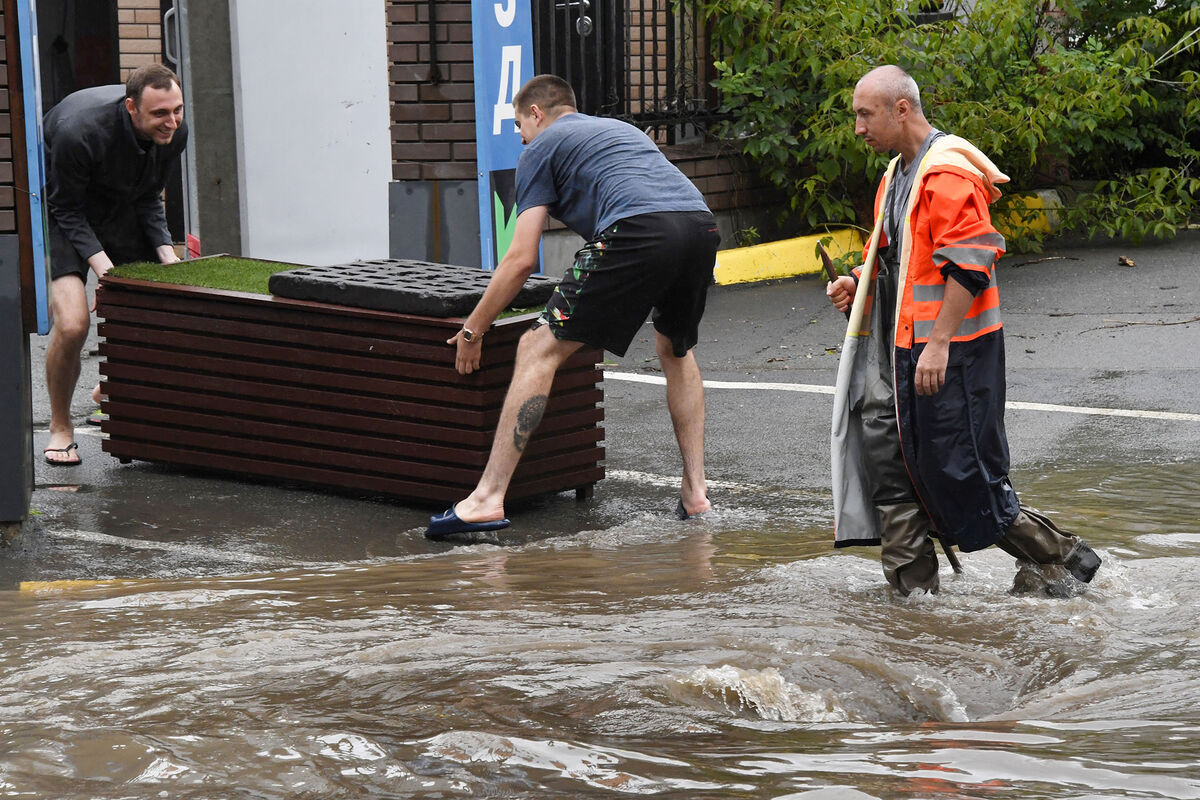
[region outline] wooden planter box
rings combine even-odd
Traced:
[[[467,496],[485,465],[514,362],[517,343],[534,315],[499,320],[484,338],[482,370],[464,377],[454,371],[454,349],[444,343],[461,325],[461,321],[106,276],[98,289],[99,326],[104,420],[104,450],[124,462],[138,459],[387,495],[421,504],[444,505]],[[584,348],[566,363],[556,378],[542,424],[529,443],[507,497],[514,499],[572,489],[583,498],[604,475],[601,350]]]

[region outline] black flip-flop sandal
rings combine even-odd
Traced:
[[[52,460],[48,454],[52,452],[59,453],[69,453],[73,450],[78,451],[78,445],[75,441],[63,448],[45,448],[43,452],[45,461],[50,465],[57,466],[71,467],[81,465],[82,459],[77,452],[75,460],[67,461]]]

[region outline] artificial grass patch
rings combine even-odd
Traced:
[[[146,262],[126,264],[114,267],[109,274],[120,277],[172,284],[266,295],[270,295],[268,284],[270,276],[278,272],[300,268],[300,265],[233,257],[215,257],[184,261],[168,265]]]
[[[498,314],[496,319],[498,320],[533,313],[539,313],[545,308],[541,306],[536,307],[532,307],[515,309],[511,308],[503,311]]]

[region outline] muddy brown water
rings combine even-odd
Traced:
[[[894,598],[885,587],[874,550],[833,551],[828,544],[828,496],[728,486],[718,512],[682,524],[619,491],[597,498],[596,528],[491,546],[436,549],[406,545],[420,530],[400,530],[390,554],[353,561],[255,566],[189,577],[123,563],[125,582],[13,585],[0,593],[0,796],[51,798],[390,798],[545,797],[790,798],[1200,798],[1200,640],[1197,636],[1200,464],[1172,462],[1030,472],[1019,476],[1026,500],[1091,540],[1106,561],[1087,594],[1067,600],[1009,597],[1013,560],[996,550],[963,555],[964,576],[943,572],[943,592],[935,597]]]

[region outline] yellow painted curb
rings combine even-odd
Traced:
[[[1058,192],[1054,190],[1040,190],[1012,195],[1009,200],[1009,206],[1005,213],[993,214],[993,222],[1001,234],[1010,236],[1023,230],[1048,234],[1052,232],[1058,227],[1059,217],[1058,211],[1063,204]]]
[[[32,593],[36,594],[49,593],[58,593],[75,590],[101,587],[108,588],[116,588],[137,585],[139,581],[128,579],[109,579],[91,580],[82,579],[78,580],[24,581],[19,583],[18,590],[23,593]]]
[[[822,265],[816,250],[816,244],[824,238],[832,236],[832,241],[826,246],[832,257],[836,258],[848,251],[862,252],[862,237],[858,229],[838,229],[829,233],[805,236],[747,247],[718,251],[715,273],[715,282],[720,285],[769,280],[822,272]]]

